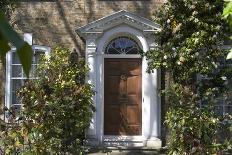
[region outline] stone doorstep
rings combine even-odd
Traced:
[[[89,147],[87,150],[86,154],[93,155],[102,155],[106,154],[113,155],[165,155],[166,149],[166,147],[163,147],[159,149],[156,149],[148,147]]]
[[[111,137],[106,137],[108,138],[104,138],[102,143],[101,143],[96,139],[88,139],[86,142],[87,146],[93,147],[97,147],[114,148],[120,148],[127,149],[129,148],[134,149],[139,148],[139,149],[143,148],[150,149],[160,149],[162,145],[162,141],[160,139],[156,138],[151,138],[147,140],[144,140],[140,138],[134,138],[136,139],[131,138],[127,138],[129,137],[123,139],[121,136],[121,138],[115,137],[117,138]]]

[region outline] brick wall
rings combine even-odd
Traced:
[[[35,38],[34,43],[37,44],[49,45],[49,46],[53,47],[57,45],[61,45],[70,49],[75,48],[80,51],[83,51],[83,41],[78,37],[74,31],[75,27],[79,27],[84,25],[90,22],[108,15],[123,9],[129,11],[146,18],[151,19],[154,14],[155,10],[161,5],[163,0],[40,0],[28,0],[25,2],[21,2],[20,5],[16,11],[13,18],[14,27],[21,33],[26,32],[33,33]]]

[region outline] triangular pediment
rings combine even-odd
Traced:
[[[159,31],[160,29],[159,25],[147,19],[136,15],[127,11],[123,10],[120,11],[115,13],[97,20],[90,23],[84,26],[77,28],[76,31],[79,35],[85,38],[87,35],[92,34],[100,34],[109,29],[114,27],[118,25],[125,24],[140,30],[147,33],[152,33],[156,31]]]

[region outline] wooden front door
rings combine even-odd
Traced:
[[[104,68],[105,72],[104,79],[104,135],[141,135],[142,125],[142,113],[141,108],[142,96],[141,92],[142,82],[142,69],[141,62],[142,62],[140,58],[132,59],[114,59],[109,58],[105,59]]]

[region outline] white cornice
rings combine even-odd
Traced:
[[[144,32],[145,33],[153,33],[160,30],[160,26],[157,24],[147,19],[136,15],[127,11],[123,10],[120,11],[115,13],[97,20],[90,23],[84,26],[76,28],[75,30],[77,34],[86,39],[88,35],[94,35],[98,36],[100,35],[106,30],[121,24],[126,24],[130,26],[140,30]]]

